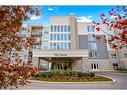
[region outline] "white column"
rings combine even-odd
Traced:
[[[49,62],[49,67],[48,71],[51,71],[51,64],[53,63]]]

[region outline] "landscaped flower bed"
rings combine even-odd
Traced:
[[[61,72],[59,71],[57,72],[40,72],[33,77],[34,80],[46,81],[55,82],[82,82],[97,81],[111,81],[113,80],[105,77],[100,76],[96,76],[95,74],[90,72],[90,73],[79,72],[71,71],[67,72],[69,71],[65,71]]]

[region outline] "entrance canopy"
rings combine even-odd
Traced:
[[[60,57],[58,58],[63,57],[88,57],[88,49],[80,49],[70,50],[72,49],[68,50],[70,49],[66,50],[56,50],[46,49],[48,50],[42,49],[33,49],[33,57]]]

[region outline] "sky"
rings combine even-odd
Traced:
[[[50,16],[69,16],[72,11],[81,23],[83,20],[84,22],[87,21],[85,22],[94,21],[100,21],[100,14],[103,13],[108,14],[109,10],[116,7],[117,6],[110,5],[112,6],[103,6],[105,5],[101,6],[97,5],[95,6],[91,5],[93,6],[88,5],[80,6],[73,5],[73,6],[70,5],[66,6],[68,5],[64,6],[57,6],[59,5],[55,6],[56,5],[52,6],[49,6],[45,5],[47,6],[40,6],[41,14],[38,16],[31,16],[29,21],[25,21],[24,24],[29,24],[36,23],[45,25],[49,25],[50,23],[49,18],[50,20]]]

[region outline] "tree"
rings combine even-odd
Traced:
[[[39,11],[38,7],[26,6],[0,6],[0,90],[1,88],[14,87],[18,87],[18,85],[22,85],[22,86],[26,84],[31,75],[36,73],[37,69],[27,65],[27,63],[25,63],[19,59],[18,54],[19,50],[20,52],[22,48],[21,45],[23,45],[23,47],[27,48],[32,44],[34,39],[29,37],[25,40],[23,40],[19,33],[21,31],[23,22],[30,19],[29,15],[39,15],[40,11]],[[16,61],[13,63],[11,63],[10,59],[8,57],[9,53],[10,55],[13,48],[13,50],[18,53],[13,54],[12,58]]]
[[[109,14],[106,15],[105,13],[101,13],[100,15],[101,19],[101,23],[100,21],[99,23],[94,21],[93,23],[95,24],[96,31],[101,31],[103,32],[111,38],[104,42],[108,42],[106,43],[110,44],[111,48],[118,50],[119,49],[123,48],[127,43],[127,6],[116,6],[116,7],[114,10],[113,7],[110,11],[109,9]],[[100,25],[103,25],[110,28],[110,29],[114,29],[114,34],[111,34],[105,31],[104,29],[100,28]],[[105,40],[100,37],[96,37],[94,34],[94,37],[98,40]]]

